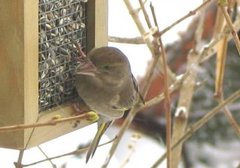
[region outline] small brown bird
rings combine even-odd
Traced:
[[[125,111],[129,109],[136,104],[139,97],[142,99],[139,93],[135,78],[133,77],[128,59],[119,49],[112,47],[102,47],[90,51],[86,58],[88,61],[83,64],[78,66],[76,70],[76,88],[79,95],[83,100],[91,109],[99,114],[98,126],[98,130],[93,140],[87,153],[86,162],[88,162],[89,158],[93,156],[99,143],[100,139],[106,130],[114,120],[122,117]]]

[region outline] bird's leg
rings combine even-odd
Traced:
[[[74,110],[75,113],[78,114],[84,113],[84,110],[81,109],[79,103],[73,103],[72,106]]]
[[[72,105],[71,105],[73,109],[74,113],[72,114],[75,115],[83,114],[83,113],[91,111],[90,109],[81,98],[79,98],[73,102],[72,101]]]

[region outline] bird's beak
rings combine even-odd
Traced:
[[[90,62],[86,62],[82,64],[81,64],[76,67],[76,74],[87,75],[91,76],[95,76],[97,72],[98,72],[96,67]]]

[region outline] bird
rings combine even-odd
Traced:
[[[138,86],[136,80],[132,74],[130,65],[129,61],[127,57],[122,51],[115,47],[104,46],[104,47],[95,48],[88,53],[82,64],[79,64],[76,68],[76,80],[75,85],[77,92],[79,96],[86,104],[90,109],[94,111],[99,115],[98,124],[98,129],[93,140],[92,141],[86,155],[86,163],[89,161],[90,157],[93,157],[95,153],[101,138],[104,133],[114,120],[121,118],[123,116],[124,112],[130,109],[137,103],[139,98],[143,101],[143,99],[139,91]]]

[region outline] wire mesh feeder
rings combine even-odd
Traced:
[[[77,62],[77,58],[78,56],[76,48],[72,41],[80,43],[83,50],[85,50],[86,44],[86,25],[85,27],[86,16],[85,11],[86,7],[86,0],[39,0],[39,111],[44,111],[53,107],[67,102],[75,98],[77,94],[74,88],[74,69]]]

